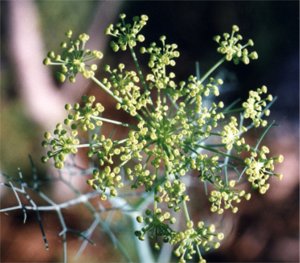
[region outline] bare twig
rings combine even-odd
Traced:
[[[22,210],[24,214],[24,223],[26,219],[28,211],[35,211],[46,249],[48,249],[48,244],[40,214],[41,211],[46,212],[55,211],[61,227],[61,231],[58,235],[62,238],[63,244],[63,261],[67,262],[68,257],[67,240],[67,234],[72,233],[84,239],[77,252],[76,257],[79,257],[84,251],[88,244],[94,244],[91,237],[98,228],[105,231],[116,247],[123,255],[127,262],[133,262],[128,254],[126,249],[112,230],[110,219],[114,212],[118,210],[130,217],[134,230],[142,226],[137,226],[136,217],[142,213],[136,210],[142,211],[146,208],[153,198],[152,194],[148,194],[140,197],[143,201],[139,203],[139,207],[133,207],[129,205],[125,198],[131,196],[125,194],[124,196],[109,198],[112,207],[104,208],[99,201],[97,208],[89,201],[100,196],[101,191],[95,190],[87,193],[83,193],[72,185],[70,181],[66,180],[61,174],[55,179],[60,181],[68,187],[76,196],[64,202],[57,203],[41,190],[37,187],[40,183],[36,169],[31,159],[33,182],[33,186],[24,181],[21,171],[19,169],[19,179],[13,181],[20,186],[16,186],[10,178],[8,182],[0,182],[0,186],[10,188],[15,196],[18,205],[0,209],[0,213]],[[91,214],[92,218],[90,225],[85,231],[81,231],[69,228],[64,217],[64,210],[68,208],[77,206],[83,204]],[[137,252],[140,260],[145,262],[154,263],[148,241],[142,242],[137,240],[136,243]],[[44,201],[48,205],[38,205],[33,199],[28,190],[32,191]],[[25,197],[29,203],[25,205],[21,201],[20,195]],[[82,173],[82,169],[77,169],[79,177]],[[100,216],[105,213],[105,221]]]

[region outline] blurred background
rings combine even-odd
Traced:
[[[204,74],[220,57],[216,52],[216,45],[211,38],[217,34],[230,31],[232,24],[239,25],[242,35],[247,39],[251,37],[255,43],[255,48],[260,58],[246,66],[241,64],[237,66],[230,63],[226,64],[218,71],[225,81],[223,96],[225,102],[232,102],[236,97],[246,98],[249,89],[255,89],[264,84],[277,99],[271,110],[271,118],[276,120],[278,126],[272,129],[265,140],[274,155],[283,153],[285,162],[276,169],[285,175],[281,182],[274,180],[268,193],[262,197],[254,195],[252,200],[242,205],[238,214],[233,217],[229,215],[225,218],[229,223],[228,237],[219,250],[205,256],[211,262],[299,262],[299,1],[28,1],[1,1],[1,62],[0,66],[1,82],[1,134],[0,171],[15,177],[19,166],[25,175],[32,173],[27,156],[31,154],[41,176],[47,173],[47,167],[39,163],[43,150],[40,145],[44,131],[53,129],[54,125],[64,118],[64,103],[77,101],[82,94],[93,93],[105,104],[107,117],[116,116],[113,101],[87,81],[79,78],[74,85],[60,84],[55,80],[54,72],[42,65],[42,61],[48,50],[59,50],[59,45],[68,29],[72,29],[75,34],[86,32],[91,36],[89,47],[104,51],[105,56],[100,67],[106,64],[116,65],[121,62],[130,63],[129,53],[114,54],[109,48],[109,39],[102,33],[107,26],[115,21],[120,12],[125,12],[129,18],[135,15],[146,14],[151,18],[144,30],[147,43],[157,40],[160,35],[166,35],[169,42],[178,44],[181,55],[176,65],[177,79],[184,79],[195,72],[195,61],[200,63],[200,73]],[[61,260],[61,242],[57,235],[60,230],[54,215],[43,215],[51,244],[50,251],[44,251],[40,233],[34,218],[29,218],[26,224],[22,225],[22,212],[7,215],[1,214],[1,262],[56,262]],[[122,262],[122,258],[103,234],[95,240],[98,245],[89,247],[78,261],[90,262]],[[6,207],[15,203],[15,198],[1,187],[1,207]],[[78,246],[77,238],[73,238],[69,244],[71,259]],[[77,211],[70,211],[68,217],[71,222],[81,221]],[[197,211],[204,208],[195,203],[192,214],[197,218]],[[197,195],[200,189],[192,189]],[[80,224],[74,223],[74,227],[80,228]],[[118,115],[119,119],[129,117]],[[127,241],[125,233],[122,238]]]

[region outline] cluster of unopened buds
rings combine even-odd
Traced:
[[[134,234],[142,241],[147,235],[157,241],[154,247],[159,248],[161,242],[167,242],[175,246],[175,254],[180,258],[180,262],[191,260],[197,253],[200,262],[205,262],[202,253],[212,248],[217,249],[225,235],[216,232],[215,226],[200,222],[195,225],[189,215],[188,202],[194,198],[190,195],[184,179],[196,171],[199,176],[199,184],[204,184],[209,193],[208,200],[211,204],[211,212],[221,214],[226,210],[230,210],[235,214],[238,210],[238,204],[243,200],[249,200],[251,196],[250,191],[243,182],[248,181],[251,187],[263,194],[269,189],[269,179],[273,176],[280,178],[283,176],[274,172],[276,162],[283,162],[283,156],[269,157],[269,148],[260,145],[265,135],[273,125],[265,119],[270,113],[269,109],[274,100],[265,86],[249,92],[249,98],[238,108],[226,107],[221,100],[214,102],[207,98],[218,97],[222,92],[223,79],[212,77],[212,72],[225,61],[249,63],[251,59],[258,59],[257,53],[248,51],[247,47],[254,44],[252,39],[242,46],[238,27],[234,25],[231,34],[227,33],[214,37],[219,46],[217,50],[223,56],[204,76],[192,75],[186,80],[177,81],[176,74],[172,71],[180,54],[177,45],[166,43],[166,36],[161,36],[159,44],[155,43],[139,49],[140,53],[149,57],[148,64],[148,72],[140,66],[136,52],[136,47],[139,42],[144,42],[145,38],[141,31],[148,21],[148,17],[144,15],[134,17],[132,23],[126,21],[123,13],[118,24],[107,27],[106,34],[112,37],[111,47],[115,52],[129,50],[137,70],[128,70],[121,62],[115,70],[108,65],[104,66],[105,76],[100,80],[94,75],[98,65],[89,63],[94,59],[102,59],[102,52],[84,49],[89,36],[82,34],[74,41],[71,32],[67,32],[68,42],[62,43],[63,52],[58,56],[52,51],[43,62],[47,65],[60,65],[59,78],[63,81],[67,78],[72,82],[79,73],[91,80],[116,100],[116,109],[126,111],[135,121],[131,124],[104,117],[104,106],[93,96],[83,96],[82,103],[66,104],[67,116],[63,124],[58,124],[53,133],[46,132],[43,145],[50,149],[42,161],[54,160],[56,168],[62,168],[68,154],[76,154],[79,148],[87,148],[88,156],[94,163],[94,169],[88,184],[101,192],[102,199],[114,198],[128,181],[132,188],[146,191],[153,194],[153,208],[148,207],[144,216],[138,216],[136,220],[144,226]],[[106,123],[126,127],[128,131],[123,139],[115,139],[102,135],[98,128]],[[264,129],[255,146],[248,144],[245,135],[248,131],[255,128]],[[183,211],[186,224],[180,229],[173,227],[179,211]],[[90,139],[88,143],[83,143],[78,132],[88,132]]]
[[[90,62],[96,59],[102,59],[103,55],[101,51],[95,50],[90,50],[85,48],[86,43],[90,39],[88,35],[84,33],[79,35],[77,40],[72,39],[73,32],[70,30],[66,33],[67,41],[61,43],[62,53],[57,55],[53,50],[49,52],[47,57],[44,59],[43,63],[46,65],[53,65],[60,66],[60,70],[56,74],[59,81],[63,82],[67,79],[71,82],[75,82],[77,73],[81,73],[85,78],[89,78],[94,76],[94,73],[97,69],[97,63],[90,64]]]
[[[218,212],[216,213],[221,214],[227,209],[231,209],[233,213],[237,213],[238,211],[238,207],[234,204],[236,203],[237,204],[241,202],[242,198],[246,200],[250,200],[251,196],[251,194],[246,192],[245,190],[241,190],[235,189],[236,184],[236,180],[230,180],[228,184],[226,185],[223,183],[221,179],[217,177],[217,181],[219,185],[219,189],[213,190],[211,191],[210,195],[209,200],[211,203],[211,212]]]
[[[243,39],[242,35],[235,33],[239,32],[239,28],[237,25],[233,25],[231,34],[227,33],[223,33],[223,40],[220,35],[214,36],[214,40],[220,45],[217,50],[220,53],[225,55],[225,59],[228,61],[234,60],[232,61],[236,64],[238,64],[240,60],[241,61],[245,64],[249,64],[251,59],[253,60],[258,59],[258,55],[256,51],[249,52],[247,48],[249,45],[250,47],[254,46],[254,43],[252,39],[249,39],[246,44],[243,45],[239,43]]]

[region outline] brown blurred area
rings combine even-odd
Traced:
[[[64,116],[63,105],[68,102],[75,102],[84,94],[95,94],[106,108],[105,117],[132,122],[127,115],[114,110],[114,101],[87,81],[79,78],[74,86],[68,84],[60,85],[54,78],[54,73],[42,65],[42,61],[48,50],[56,50],[64,36],[64,32],[71,28],[77,33],[89,32],[91,36],[91,47],[103,50],[105,55],[103,63],[115,65],[129,60],[128,54],[113,54],[108,48],[108,39],[103,33],[104,28],[115,20],[119,12],[126,12],[129,17],[143,13],[149,14],[150,19],[149,24],[145,29],[145,37],[154,42],[163,33],[172,42],[178,43],[181,56],[176,67],[178,79],[182,79],[194,72],[194,63],[199,61],[202,74],[218,59],[212,38],[215,34],[228,30],[232,24],[238,24],[246,36],[254,39],[256,49],[260,56],[259,60],[248,66],[239,66],[225,65],[220,74],[225,75],[226,91],[223,95],[225,102],[229,103],[237,97],[245,98],[249,89],[253,89],[263,84],[267,85],[271,93],[278,97],[271,115],[279,126],[272,128],[264,142],[274,155],[283,154],[285,158],[284,162],[277,166],[277,171],[284,175],[283,180],[272,179],[270,190],[265,195],[253,194],[252,199],[240,205],[238,215],[226,214],[222,219],[216,219],[209,214],[205,195],[202,186],[192,187],[193,218],[199,219],[203,216],[219,222],[227,236],[219,249],[206,255],[208,262],[299,262],[299,37],[299,1],[122,1],[24,1],[1,1],[1,108],[0,138],[1,142],[0,163],[0,171],[15,177],[19,166],[28,178],[32,172],[26,155],[31,154],[41,175],[49,172],[39,161],[42,151],[40,144],[44,131],[53,128]],[[58,235],[61,230],[55,213],[42,213],[42,218],[49,244],[49,250],[45,250],[41,234],[34,213],[30,213],[24,225],[22,211],[0,214],[1,232],[0,239],[1,245],[0,262],[62,262],[62,242]],[[68,235],[68,262],[125,262],[123,258],[104,232],[99,231],[92,238],[96,245],[89,245],[79,259],[74,259],[80,245],[79,238],[75,235]],[[66,209],[66,221],[75,229],[85,229],[90,219],[83,209]],[[13,193],[0,187],[1,208],[12,206],[17,204]],[[115,224],[123,226],[119,228],[121,240],[126,243],[131,234],[126,233],[126,222],[117,217]],[[58,187],[47,190],[53,193],[58,200],[68,199],[66,194]],[[121,137],[127,129],[115,130],[117,137]],[[108,125],[103,132],[110,133],[114,128]],[[86,181],[80,178],[78,184]]]

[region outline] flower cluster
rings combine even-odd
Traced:
[[[267,126],[267,120],[262,119],[262,115],[268,116],[270,115],[270,111],[267,107],[266,108],[268,100],[270,103],[273,99],[273,97],[271,94],[267,95],[263,100],[262,96],[263,94],[267,94],[267,87],[263,85],[260,89],[259,87],[256,91],[252,91],[254,90],[249,91],[249,97],[246,102],[245,101],[242,105],[245,110],[245,115],[244,113],[245,118],[247,118],[251,119],[255,127],[259,127],[260,126],[264,127]]]
[[[244,148],[248,149],[250,147],[245,143],[245,139],[241,136],[242,133],[247,131],[246,127],[243,126],[239,128],[238,124],[237,119],[236,117],[232,116],[229,123],[226,126],[225,124],[222,133],[221,131],[222,139],[222,143],[224,143],[227,150],[231,150],[233,147],[233,145],[236,149],[240,149]]]
[[[128,167],[126,171],[128,176],[131,181],[133,181],[132,188],[137,188],[141,186],[144,186],[146,190],[147,191],[151,191],[155,180],[156,180],[156,175],[154,174],[150,174],[152,173],[141,164],[140,163],[136,165],[135,165],[133,170],[129,168]]]
[[[152,211],[148,209],[147,209],[145,213],[145,217],[139,216],[138,215],[137,220],[140,224],[144,222],[145,226],[139,231],[136,231],[135,234],[140,240],[144,240],[146,232],[152,238],[156,240],[159,238],[162,238],[163,242],[170,242],[171,239],[174,233],[174,232],[169,225],[170,224],[174,224],[177,220],[168,212],[163,213],[161,209],[158,208],[154,210],[156,211]],[[158,247],[158,243],[155,245]]]
[[[199,177],[199,179],[203,182],[207,182],[214,183],[214,181],[215,175],[220,173],[221,171],[221,167],[219,167],[219,156],[215,155],[211,156],[209,156],[206,154],[198,154],[196,158],[192,163],[192,167],[190,167],[197,170],[200,172]]]
[[[117,38],[118,40],[117,42],[113,41],[111,42],[111,46],[113,50],[113,51],[117,52],[120,48],[123,52],[124,51],[128,48],[126,47],[132,48],[136,46],[138,42],[142,42],[146,39],[145,38],[142,34],[138,34],[146,24],[148,20],[148,16],[146,15],[137,16],[133,17],[133,24],[127,23],[125,21],[126,16],[125,14],[121,14],[120,16],[121,22],[117,23],[115,26],[112,24],[106,29],[105,33],[112,36]]]
[[[211,191],[210,195],[209,200],[212,204],[211,208],[211,212],[218,212],[216,213],[221,214],[227,209],[231,209],[233,213],[237,213],[238,209],[238,207],[234,204],[236,203],[240,203],[242,197],[246,200],[250,200],[251,196],[251,194],[246,192],[245,190],[241,190],[235,189],[236,184],[236,180],[232,180],[227,184],[225,184],[221,179],[217,177],[216,180],[219,187],[218,189]]]
[[[223,33],[223,40],[220,35],[214,36],[214,40],[220,45],[217,50],[219,53],[224,54],[227,61],[229,61],[233,60],[234,63],[237,64],[241,61],[245,64],[249,64],[251,58],[253,60],[258,59],[258,54],[254,51],[250,53],[249,52],[247,48],[249,46],[253,46],[254,44],[253,40],[249,39],[247,43],[243,45],[239,43],[243,38],[240,34],[234,34],[239,31],[239,27],[237,25],[233,25],[231,34],[227,33]]]
[[[160,39],[163,47],[159,47],[154,41],[149,48],[142,47],[140,50],[141,54],[149,54],[149,60],[148,65],[152,73],[147,75],[146,78],[150,83],[149,86],[150,88],[155,87],[158,89],[165,89],[169,88],[175,89],[176,85],[173,79],[175,78],[175,72],[166,73],[166,66],[175,66],[176,63],[174,59],[179,57],[180,55],[179,51],[177,51],[177,44],[166,44],[166,37],[162,36]]]
[[[76,129],[80,128],[85,131],[89,130],[93,130],[98,126],[102,126],[103,122],[101,120],[101,116],[99,119],[99,115],[104,111],[104,108],[102,104],[98,102],[93,105],[95,101],[95,96],[83,96],[82,98],[83,106],[81,107],[79,103],[75,103],[73,106],[69,104],[66,104],[65,109],[69,112],[68,116],[65,120],[64,123],[72,128],[72,130],[76,130]]]
[[[78,103],[73,104],[75,105],[66,104],[65,108],[68,113],[67,117],[64,121],[64,124],[58,123],[53,133],[47,132],[45,133],[44,138],[45,140],[41,143],[45,147],[49,147],[52,149],[46,153],[48,155],[43,157],[43,162],[47,162],[50,158],[54,158],[55,166],[58,168],[63,168],[65,159],[67,155],[71,153],[76,154],[80,145],[80,141],[78,137],[78,132],[79,128],[84,131],[93,130],[98,126],[102,126],[102,120],[104,119],[98,116],[104,111],[104,108],[100,102],[95,103],[95,96],[86,97],[88,96],[82,96],[83,107]]]
[[[180,262],[184,263],[187,261],[184,259],[191,260],[194,254],[198,253],[200,258],[200,262],[204,262],[199,249],[197,252],[197,247],[201,246],[205,251],[210,251],[211,247],[218,248],[220,245],[219,241],[223,239],[224,235],[221,233],[215,234],[215,225],[206,226],[203,221],[198,222],[197,226],[195,228],[190,220],[187,224],[187,229],[183,231],[176,233],[170,243],[178,246],[175,251],[176,256],[180,257]]]
[[[146,105],[151,103],[150,92],[146,92],[142,93],[139,85],[140,79],[135,71],[126,71],[124,64],[120,63],[118,66],[118,69],[112,69],[107,65],[104,70],[110,75],[109,78],[103,78],[103,84],[109,89],[113,91],[114,95],[122,100],[116,105],[117,109],[122,109],[127,112],[132,116],[136,116],[138,111],[146,107]]]
[[[270,185],[268,179],[272,176],[276,176],[280,179],[282,179],[282,174],[273,173],[275,168],[274,165],[276,162],[281,163],[284,159],[282,155],[275,157],[267,158],[267,154],[269,154],[269,148],[263,145],[260,150],[254,149],[251,153],[251,157],[245,159],[245,164],[246,162],[247,168],[246,173],[248,177],[248,180],[251,184],[253,188],[257,189],[261,194],[265,194],[268,189],[269,189]]]
[[[89,39],[88,35],[84,33],[79,35],[78,39],[72,39],[73,32],[70,30],[66,33],[67,41],[61,43],[62,53],[56,55],[54,51],[49,52],[47,57],[44,59],[43,63],[46,65],[55,65],[60,66],[61,70],[56,73],[59,80],[63,82],[67,79],[71,82],[75,82],[77,73],[81,73],[85,78],[89,78],[94,76],[94,73],[97,69],[97,65],[87,63],[97,59],[102,59],[103,55],[102,52],[95,50],[90,50],[85,48],[86,44]]]
[[[201,79],[192,75],[185,80],[178,81],[173,70],[180,53],[176,44],[167,44],[165,35],[160,38],[160,44],[154,43],[139,49],[140,53],[148,57],[148,71],[144,74],[139,64],[135,51],[138,42],[143,42],[145,38],[140,32],[149,19],[146,15],[136,16],[131,24],[125,21],[126,15],[120,14],[121,21],[107,28],[106,33],[114,38],[110,45],[114,51],[130,51],[136,70],[128,70],[122,62],[114,70],[108,65],[104,66],[104,75],[101,82],[93,75],[97,65],[86,63],[92,59],[102,57],[101,51],[89,51],[84,46],[88,38],[85,34],[80,35],[78,40],[71,40],[71,32],[67,33],[69,44],[62,43],[63,51],[61,55],[56,55],[52,52],[45,60],[46,65],[61,65],[60,77],[73,81],[78,72],[89,78],[116,100],[116,109],[126,111],[134,120],[131,124],[103,117],[104,107],[92,96],[84,96],[80,104],[66,105],[67,117],[62,124],[58,124],[53,134],[47,131],[43,145],[50,149],[42,161],[54,160],[56,168],[62,168],[68,154],[76,154],[79,148],[87,148],[88,157],[93,161],[94,167],[91,177],[87,182],[92,187],[99,190],[102,199],[112,198],[118,194],[127,181],[133,189],[143,190],[153,194],[153,210],[147,209],[145,215],[136,219],[145,225],[134,233],[140,240],[144,240],[146,234],[156,240],[156,248],[160,241],[167,242],[177,247],[175,253],[182,263],[192,258],[196,252],[201,262],[205,262],[200,252],[219,247],[219,242],[224,237],[222,233],[216,233],[214,225],[206,226],[202,221],[195,226],[189,215],[187,204],[191,198],[184,179],[192,174],[198,174],[200,181],[210,193],[208,199],[211,203],[211,211],[221,214],[228,208],[235,214],[238,210],[237,204],[252,197],[240,186],[245,176],[249,183],[261,193],[265,193],[269,186],[268,180],[271,175],[280,176],[274,172],[274,163],[282,161],[283,156],[267,158],[269,151],[265,146],[258,150],[258,146],[269,128],[263,134],[256,146],[251,146],[246,142],[244,134],[253,128],[267,125],[267,120],[262,119],[262,115],[269,116],[272,96],[261,97],[268,92],[265,86],[249,93],[249,98],[237,109],[227,109],[222,101],[213,102],[213,97],[219,96],[223,79],[211,77],[213,71],[225,61],[242,62],[248,64],[250,59],[257,59],[257,52],[249,53],[247,47],[254,45],[251,39],[244,46],[239,43],[242,37],[237,26],[233,26],[231,34],[225,33],[214,38],[219,44],[218,52],[224,56]],[[128,128],[125,138],[117,140],[103,135],[98,128],[106,122]],[[174,229],[173,225],[179,210],[183,210],[187,228]],[[89,143],[81,143],[78,132],[88,132]],[[245,127],[243,122],[246,118],[251,123]],[[232,113],[239,113],[240,118]],[[237,179],[231,178],[235,175]]]
[[[186,193],[186,186],[184,183],[177,179],[173,180],[175,181],[171,181],[167,180],[162,186],[158,186],[157,191],[156,200],[159,204],[163,202],[167,203],[169,208],[173,208],[175,210],[173,211],[178,211],[180,208],[181,203],[184,201],[189,201],[189,197]]]
[[[55,165],[55,167],[60,169],[63,168],[65,159],[67,155],[72,154],[76,154],[78,150],[79,140],[77,137],[78,133],[77,131],[70,132],[64,128],[62,124],[57,124],[56,128],[53,133],[47,132],[44,135],[44,140],[41,144],[45,147],[50,147],[51,150],[47,151],[47,156],[42,157],[42,162],[47,162],[51,158],[53,158]]]
[[[93,178],[88,180],[87,183],[95,189],[99,189],[102,190],[101,197],[102,201],[107,199],[108,191],[110,196],[117,196],[117,188],[119,188],[123,187],[122,176],[121,178],[120,172],[120,168],[116,166],[113,170],[108,166],[107,166],[101,171],[97,170],[99,169],[94,169],[93,174]]]

